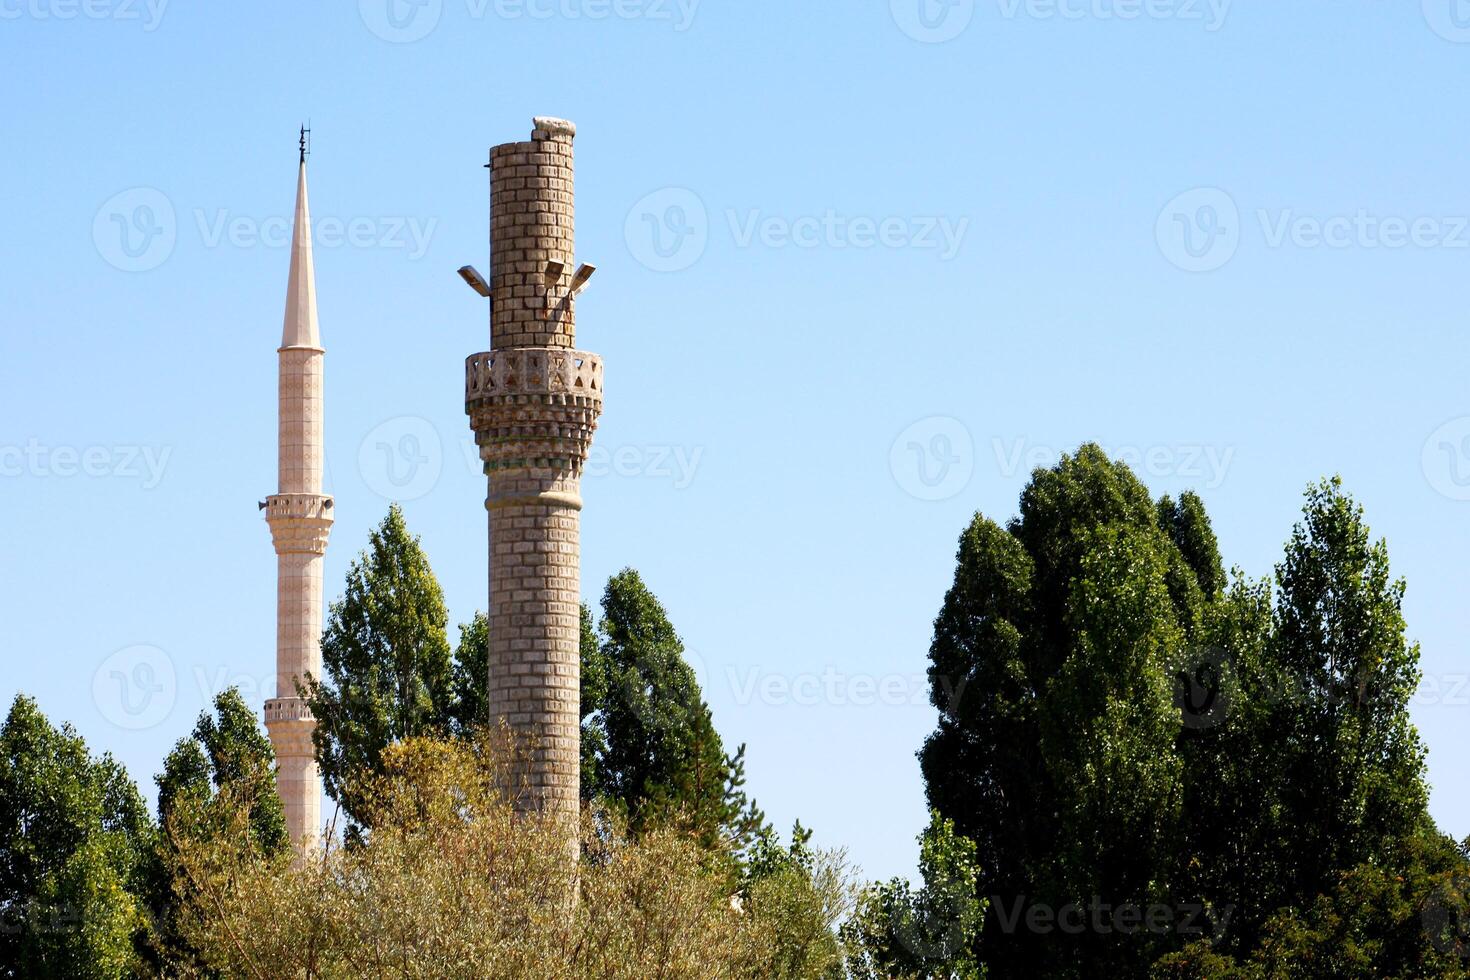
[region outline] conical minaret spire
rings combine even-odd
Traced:
[[[307,184],[307,141],[309,130],[303,128],[302,133],[286,307],[281,348],[305,347],[320,348]]]
[[[323,455],[323,351],[319,338],[306,173],[309,131],[303,127],[286,304],[279,358],[279,491],[266,499],[265,508],[278,560],[277,593],[277,697],[265,702],[265,719],[278,764],[277,782],[291,839],[301,848],[313,846],[321,834],[321,781],[311,736],[316,723],[306,702],[298,695],[298,683],[321,674],[322,564],[332,521],[333,498],[322,493]]]

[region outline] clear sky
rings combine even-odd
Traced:
[[[584,486],[583,583],[588,599],[623,565],[640,569],[684,636],[726,740],[749,743],[750,788],[780,826],[799,817],[875,877],[911,871],[926,810],[914,753],[934,721],[922,687],[930,627],[950,578],[957,536],[975,510],[1006,520],[1031,468],[1090,438],[1131,459],[1156,494],[1196,487],[1209,506],[1227,563],[1268,575],[1313,479],[1340,472],[1408,582],[1407,615],[1428,679],[1413,713],[1429,745],[1434,815],[1456,837],[1470,833],[1467,553],[1470,527],[1470,392],[1466,386],[1470,191],[1470,17],[1450,0],[1381,3],[1065,0],[876,0],[827,4],[745,0],[414,0],[233,5],[133,0],[0,0],[0,162],[0,617],[5,637],[0,698],[24,691],[123,761],[149,794],[163,756],[216,689],[237,682],[259,703],[274,672],[274,555],[256,503],[275,489],[276,354],[285,289],[298,122],[312,120],[311,191],[327,381],[328,483],[338,518],[325,564],[329,597],[393,498],[422,537],[457,623],[486,603],[484,492],[462,404],[463,357],[488,346],[485,308],[453,270],[487,261],[486,148],[528,136],[533,114],[577,121],[578,258],[600,269],[579,303],[579,344],[607,360],[607,405]]]

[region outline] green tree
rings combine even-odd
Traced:
[[[920,836],[920,869],[923,885],[917,892],[903,877],[869,886],[859,898],[855,914],[843,925],[842,934],[849,975],[856,980],[885,980],[890,977],[911,980],[978,980],[986,974],[976,954],[987,905],[978,893],[980,874],[975,843],[956,834],[953,822],[934,812],[927,828]]]
[[[837,925],[851,907],[853,891],[843,855],[819,850],[811,844],[812,832],[797,822],[793,827],[790,845],[783,846],[772,826],[763,825],[747,849],[736,895],[740,911],[752,920],[769,941],[769,954],[761,975],[776,980],[841,980],[843,956]]]
[[[607,753],[606,732],[598,715],[608,698],[608,671],[599,642],[593,614],[588,604],[584,601],[580,606],[579,653],[580,665],[581,784],[583,799],[590,799],[597,793],[598,761]]]
[[[1029,970],[1071,977],[1085,968],[1134,973],[1157,956],[1146,942],[1091,930],[1079,936],[1003,928],[1004,914],[1038,905],[1057,910],[1074,903],[1149,904],[1168,895],[1183,798],[1175,676],[1178,661],[1198,635],[1205,602],[1192,565],[1216,566],[1219,557],[1203,552],[1189,561],[1160,522],[1161,508],[1127,468],[1088,444],[1050,470],[1037,470],[1022,495],[1020,517],[1004,529],[978,514],[961,538],[955,577],[935,625],[930,671],[931,701],[940,712],[939,725],[920,753],[930,804],[977,846],[982,894],[994,897],[982,947],[1004,976]]]
[[[0,919],[0,975],[12,977],[111,978],[132,975],[140,969],[149,929],[146,897],[150,886],[150,860],[156,832],[136,787],[110,755],[94,759],[72,726],[53,727],[30,698],[17,696],[0,731]]]
[[[488,618],[485,613],[477,611],[469,624],[459,625],[460,637],[454,653],[452,671],[453,690],[452,711],[455,732],[467,736],[490,723],[488,700]]]
[[[517,748],[497,731],[481,731],[473,739],[410,739],[386,749],[382,768],[355,791],[366,802],[373,831],[358,847],[329,849],[319,861],[292,863],[232,848],[228,836],[202,840],[181,855],[199,889],[189,897],[188,934],[222,975],[264,977],[530,977],[554,980],[709,977],[790,980],[834,980],[835,950],[822,936],[822,916],[837,914],[848,886],[840,863],[806,849],[770,863],[742,915],[733,910],[728,877],[691,834],[666,827],[631,836],[614,822],[583,822],[586,860],[568,863],[564,824],[519,810],[505,791]],[[796,862],[814,869],[805,877],[782,873]],[[235,810],[235,826],[245,823],[242,808]]]
[[[255,845],[268,854],[283,850],[289,843],[282,803],[276,791],[274,779],[274,750],[266,734],[260,729],[256,712],[247,704],[237,688],[231,687],[214,697],[214,715],[202,711],[189,738],[181,739],[166,758],[163,772],[157,776],[159,821],[166,830],[185,796],[205,801],[220,789],[230,786],[246,787],[250,799],[249,826]]]
[[[1309,487],[1303,519],[1295,528],[1276,574],[1279,596],[1274,619],[1273,651],[1292,696],[1279,699],[1288,779],[1281,795],[1298,897],[1305,900],[1330,888],[1336,872],[1369,862],[1384,863],[1401,856],[1403,847],[1427,822],[1427,789],[1424,782],[1425,752],[1406,710],[1420,679],[1418,646],[1407,641],[1402,606],[1405,583],[1391,578],[1386,543],[1372,541],[1361,510],[1335,478]]]
[[[265,855],[279,855],[290,848],[282,804],[275,788],[273,747],[260,729],[254,712],[233,686],[214,697],[214,714],[201,713],[190,736],[179,740],[166,758],[162,772],[156,776],[160,828],[152,903],[155,921],[154,960],[169,974],[202,967],[198,952],[184,937],[179,918],[181,905],[195,888],[180,872],[179,850],[182,843],[228,833],[237,837],[236,844]],[[235,806],[237,800],[244,810],[243,835],[233,826],[221,827],[218,809]]]
[[[601,639],[590,665],[584,644],[583,737],[589,753],[584,755],[584,797],[603,799],[624,814],[633,833],[676,816],[688,821],[709,846],[722,841],[738,848],[748,842],[765,821],[744,790],[744,746],[727,756],[694,673],[683,657],[684,647],[660,603],[631,568],[611,577],[602,597]]]
[[[1214,599],[1225,587],[1227,582],[1215,535],[1201,499],[1194,492],[1184,492],[1177,502],[1165,495],[1158,504],[1160,523],[1193,573],[1197,584],[1206,599]]]
[[[454,722],[454,685],[443,594],[417,538],[408,532],[401,509],[395,503],[380,526],[370,534],[369,547],[350,565],[344,596],[331,606],[322,645],[323,677],[308,679],[305,692],[318,723],[314,738],[326,790],[352,820],[359,820],[362,802],[353,796],[354,774],[378,771],[385,748],[408,737],[449,733]]]
[[[1004,528],[978,515],[961,537],[955,577],[935,625],[929,681],[940,722],[920,753],[930,803],[976,844],[981,894],[993,898],[979,950],[998,975],[1135,975],[1186,976],[1418,976],[1424,938],[1409,922],[1426,895],[1413,868],[1421,841],[1437,837],[1425,808],[1424,753],[1406,710],[1418,682],[1418,648],[1405,639],[1402,582],[1391,579],[1386,546],[1372,541],[1360,509],[1333,479],[1312,487],[1273,584],[1236,575],[1228,584],[1204,504],[1191,493],[1154,503],[1134,475],[1090,445],[1035,474],[1022,495],[1020,516]],[[1026,911],[1095,902],[1115,908],[1158,903],[1193,917],[1188,933],[1085,928],[1076,936],[1027,928]],[[1323,967],[1280,971],[1315,945]],[[1459,858],[1437,866],[1440,875],[1463,874],[1466,862]]]

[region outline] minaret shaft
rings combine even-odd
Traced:
[[[316,723],[297,686],[308,677],[320,678],[323,593],[323,560],[332,522],[333,499],[322,493],[324,444],[323,361],[317,319],[304,153],[300,168],[282,345],[278,350],[278,493],[266,499],[266,514],[277,555],[277,697],[265,702],[265,719],[278,764],[277,784],[291,838],[302,849],[315,845],[321,835],[321,782],[312,737]]]
[[[562,120],[537,118],[531,141],[497,146],[491,150],[491,350],[467,359],[466,405],[486,475],[489,519],[489,708],[492,722],[504,723],[528,744],[520,775],[530,797],[522,804],[574,822],[579,814],[580,740],[580,477],[601,408],[603,381],[600,357],[574,349],[573,126]]]

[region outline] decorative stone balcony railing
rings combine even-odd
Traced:
[[[266,701],[264,713],[266,722],[311,722],[315,720],[307,701],[295,696],[275,698]]]
[[[467,407],[484,400],[516,395],[563,395],[586,398],[596,403],[601,403],[603,384],[603,365],[600,357],[595,354],[558,348],[518,348],[474,354],[467,358],[465,395]]]
[[[267,521],[281,518],[294,518],[332,521],[333,498],[327,495],[306,493],[274,494],[266,498],[265,505],[266,517]]]
[[[270,526],[277,554],[299,553],[319,555],[324,554],[333,520],[333,498],[323,494],[293,493],[270,495],[264,502],[265,517]]]

